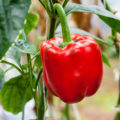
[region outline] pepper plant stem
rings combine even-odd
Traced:
[[[101,0],[103,4],[104,4],[106,9],[109,11],[113,13],[113,11],[108,3],[108,1],[106,0]]]
[[[1,60],[0,63],[4,63],[10,65],[18,70],[21,74],[22,76],[24,73],[24,72],[14,64],[4,60]]]
[[[68,42],[72,41],[69,28],[67,21],[65,12],[63,8],[60,4],[56,3],[54,6],[54,9],[57,13],[60,19],[62,29],[63,41],[64,42]]]
[[[54,35],[55,37],[55,30],[56,18],[54,17],[52,18],[50,18],[49,33],[47,36],[47,39],[49,39],[53,37]]]
[[[40,101],[38,105],[38,119],[36,120],[44,120],[45,109],[44,106],[45,102],[44,104],[45,101],[44,100],[43,88],[44,89],[41,81],[41,85],[39,81],[38,86],[40,98]]]
[[[53,12],[53,0],[49,0],[50,5],[51,9],[51,12]]]
[[[70,0],[65,0],[63,4],[64,9],[65,8],[67,4],[69,1]]]
[[[47,0],[43,0],[43,3],[47,12],[49,16],[52,16],[50,8],[48,4]]]
[[[39,81],[40,77],[42,73],[42,69],[41,69],[38,75],[37,80],[35,85],[35,89],[36,91]]]
[[[24,120],[25,112],[25,104],[23,104],[22,111],[22,120]],[[24,100],[25,102],[25,99]]]
[[[70,120],[69,108],[69,104],[66,104],[64,112],[64,115],[66,120]]]
[[[43,2],[43,0],[39,0],[39,1],[42,5],[45,9],[45,6]]]
[[[34,85],[33,81],[33,77],[32,68],[31,57],[28,53],[27,55],[28,63],[28,70],[29,76],[30,82],[29,80],[30,83],[31,91],[35,101],[36,106],[37,104],[37,99],[36,92],[33,91],[33,85]]]
[[[44,89],[40,82],[39,80],[38,85],[38,90],[40,98],[40,100],[38,106],[38,114],[37,112],[38,116],[37,120],[44,120],[45,110],[45,104],[44,97],[43,89]],[[49,20],[50,18],[50,23],[49,28],[46,28],[50,30],[49,31],[47,35],[47,39],[52,39],[50,38],[54,37],[55,33],[55,29],[56,19],[52,17],[48,16],[50,17]],[[47,90],[45,87],[45,91],[47,94]],[[47,97],[47,95],[45,95],[46,99]]]
[[[30,80],[30,84],[33,85],[33,81],[32,70],[31,57],[28,53],[27,55],[28,63],[29,74]]]

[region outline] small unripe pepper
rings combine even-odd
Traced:
[[[63,100],[64,102],[69,103],[73,103],[81,101],[84,97],[90,96],[94,94],[96,92],[100,85],[102,79],[103,73],[103,67],[101,54],[100,49],[98,44],[92,37],[84,35],[75,34],[71,36],[72,40],[69,44],[62,48],[59,47],[63,41],[63,37],[55,37],[42,43],[40,53],[41,51],[41,56],[43,65],[43,69],[44,79],[46,86],[49,90],[52,93],[56,96]]]

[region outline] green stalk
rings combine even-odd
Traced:
[[[120,112],[117,112],[116,116],[114,120],[120,120]]]
[[[66,104],[64,112],[64,116],[66,120],[70,120],[69,107],[70,107],[69,104]]]
[[[21,75],[24,75],[23,71],[20,69],[14,64],[4,60],[1,60],[0,63],[2,63],[10,65],[15,68],[19,71],[20,74],[21,72]]]
[[[23,105],[22,112],[22,120],[24,120],[24,114],[25,110],[24,112],[25,105]]]
[[[54,10],[57,11],[58,15],[59,16],[62,28],[62,31],[64,42],[70,42],[71,40],[70,32],[69,29],[66,18],[66,14],[65,14],[64,10],[60,4],[55,4],[54,6]],[[42,85],[41,86],[39,81],[38,85],[40,100],[39,104],[38,105],[38,116],[37,120],[44,120],[45,111],[45,107],[43,106],[45,106],[44,93],[44,89]],[[50,21],[49,32],[47,36],[47,39],[52,39],[50,38],[54,37],[55,33],[55,29],[56,19],[55,15],[54,17],[48,16],[50,17]],[[45,97],[47,97],[47,90],[45,87]],[[69,106],[67,104],[67,110]],[[70,115],[68,114],[67,114],[68,116]]]
[[[53,0],[49,0],[51,9],[52,14],[53,12],[54,9],[53,8]]]
[[[44,120],[45,108],[45,104],[44,97],[43,88],[44,90],[42,83],[43,83],[42,81],[40,85],[40,81],[38,84],[39,93],[40,97],[40,101],[38,105],[38,119],[36,120]]]
[[[113,13],[113,11],[109,4],[107,0],[101,0],[107,10]]]
[[[39,0],[39,1],[42,5],[45,9],[45,6],[43,2],[43,0]]]
[[[24,96],[22,107],[22,120],[26,119],[24,118],[25,116],[25,108],[26,98],[26,94]],[[24,92],[26,93],[26,91]]]
[[[28,53],[27,55],[28,63],[28,67],[30,80],[30,84],[33,85],[33,81],[32,68],[31,57]]]
[[[38,81],[38,91],[40,98],[40,100],[38,106],[38,110],[37,114],[38,116],[37,120],[44,120],[45,111],[45,107],[44,94],[44,89],[42,84],[41,86],[39,79]],[[47,39],[52,39],[50,38],[54,37],[55,33],[55,29],[56,19],[52,17],[48,16],[51,18],[49,18],[50,20],[49,31],[47,37]],[[45,87],[45,93],[47,93],[47,89]],[[47,94],[45,94],[46,99],[47,98]],[[39,74],[38,77],[39,78]]]
[[[33,78],[33,73],[32,68],[31,57],[28,53],[27,55],[28,63],[28,68],[29,80],[32,94],[34,98],[36,106],[37,104],[37,98],[36,93],[37,92],[33,91],[33,85],[34,85],[33,81],[34,83]]]
[[[51,39],[54,35],[55,37],[55,29],[56,21],[56,17],[52,17],[54,18],[50,18],[50,23],[49,30],[49,34],[47,35],[47,39]]]
[[[39,82],[40,77],[42,73],[42,69],[41,69],[38,75],[37,80],[35,86],[35,88],[36,90]]]
[[[63,8],[65,8],[67,4],[69,1],[70,0],[65,0],[63,4]]]
[[[61,23],[62,31],[63,39],[64,43],[66,43],[72,41],[69,28],[67,21],[65,12],[63,8],[63,7],[64,7],[65,7],[69,0],[65,0],[62,8],[62,6],[61,5],[57,3],[54,5],[54,8],[58,15]],[[66,120],[70,120],[69,109],[69,104],[66,104],[65,111],[64,110],[64,115],[66,119]]]
[[[64,42],[68,42],[72,41],[69,28],[67,21],[65,12],[63,8],[60,4],[57,3],[54,5],[54,9],[57,13],[60,19],[62,30],[63,40]]]
[[[52,16],[50,8],[48,4],[47,0],[43,0],[43,3],[47,12],[49,16]]]

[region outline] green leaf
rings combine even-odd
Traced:
[[[39,17],[38,16],[37,14],[33,13],[28,13],[26,20],[26,22],[24,26],[24,30],[26,35],[28,35],[31,31],[34,27],[35,28],[38,22]]]
[[[28,13],[26,20],[26,23],[24,25],[24,30],[27,36],[29,34],[33,28],[37,25],[38,19],[38,15],[37,15],[34,13]],[[12,46],[8,51],[7,53],[7,57],[12,59],[18,64],[20,64],[20,57],[21,55],[19,50],[16,46]],[[19,36],[19,38],[23,38],[21,33]]]
[[[83,5],[72,3],[68,3],[65,10],[67,15],[73,12],[83,12],[92,13],[97,15],[107,24],[114,30],[120,33],[120,19],[118,19],[115,15],[101,7],[94,5]]]
[[[19,50],[17,47],[13,46],[8,50],[8,51],[6,55],[6,57],[7,57],[13,60],[19,65],[20,65],[20,56],[21,58]]]
[[[101,39],[83,30],[76,28],[70,27],[70,32],[71,34],[75,34],[88,35],[92,37],[100,44],[109,44],[107,43]],[[56,30],[56,34],[54,35],[58,36],[62,36],[62,32],[60,27]]]
[[[31,0],[0,0],[0,60],[3,57],[9,48],[15,40],[19,32],[24,26],[24,21],[28,12],[28,11],[30,4]]]
[[[4,70],[3,72],[2,68],[0,68],[0,91],[3,86],[4,80]]]
[[[111,67],[111,65],[108,58],[107,58],[103,52],[102,53],[102,59],[105,64],[109,67]]]
[[[1,103],[3,107],[6,111],[11,112],[15,114],[17,114],[22,111],[22,109],[23,105],[31,99],[32,99],[32,94],[31,90],[28,80],[27,76],[26,78],[21,77],[23,76],[18,76],[16,77],[15,77],[11,79],[7,82],[4,85],[1,91],[0,90],[0,95]]]
[[[25,53],[34,54],[36,53],[36,47],[30,42],[26,40],[24,40],[18,39],[16,43],[15,44],[15,45],[20,51],[21,52]]]
[[[40,69],[42,68],[42,63],[40,54],[39,56],[38,54],[35,60],[34,65]]]

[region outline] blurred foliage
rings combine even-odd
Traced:
[[[1,91],[0,92],[0,99],[3,107],[6,111],[11,112],[15,114],[17,114],[22,111],[22,109],[25,103],[29,101],[31,98],[32,100],[32,94],[30,85],[28,81],[30,79],[26,76],[24,76],[24,77],[20,75],[21,76],[19,76],[12,78],[7,82],[6,81]]]
[[[4,72],[0,66],[0,91],[3,86],[4,80]]]
[[[116,51],[116,49],[114,45],[110,46],[105,46],[105,50],[107,55],[110,57],[115,58],[113,57],[118,57],[118,55]],[[108,43],[113,44],[113,40],[109,37],[107,37],[106,40]]]
[[[18,1],[14,0],[10,1],[6,0],[0,0],[0,34],[1,32],[0,39],[0,60],[3,57],[9,48],[14,42],[19,32],[23,27],[24,25],[24,21],[28,12],[28,11],[30,4],[30,0],[16,0]]]
[[[111,67],[111,65],[108,58],[106,56],[102,51],[102,59],[105,64],[109,67]]]

